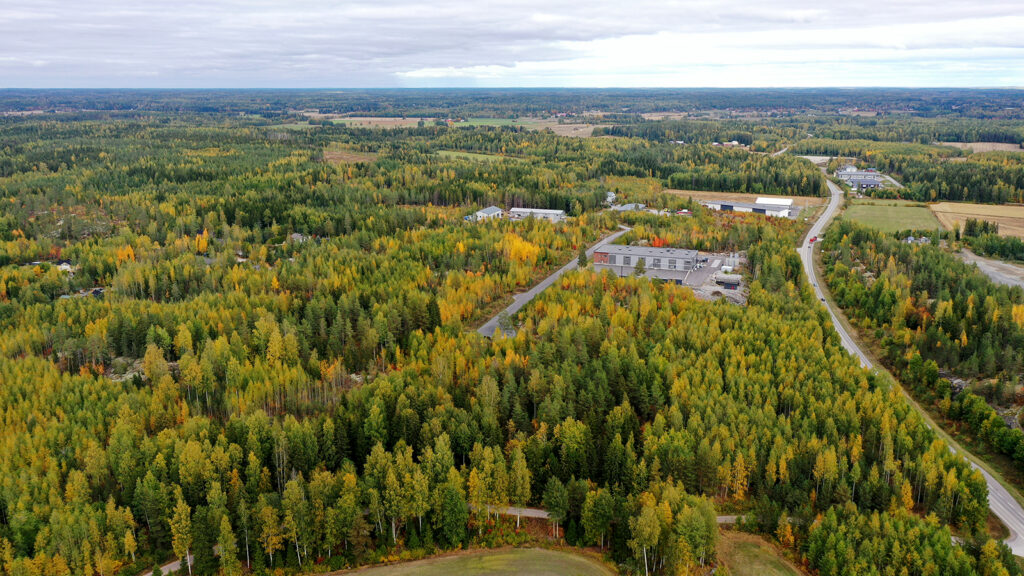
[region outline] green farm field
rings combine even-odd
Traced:
[[[855,201],[845,210],[844,217],[871,226],[888,233],[911,229],[920,230],[937,230],[942,228],[941,224],[929,208],[921,204],[894,200]]]
[[[594,559],[571,553],[535,548],[531,549],[511,549],[476,552],[442,557],[386,566],[374,567],[347,573],[362,576],[512,576],[518,575],[539,576],[611,576],[617,573],[613,569]]]

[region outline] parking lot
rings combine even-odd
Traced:
[[[722,267],[727,265],[731,262],[733,266],[733,273],[739,273],[739,269],[746,265],[745,256],[741,253],[705,253],[701,252],[699,267],[688,272],[682,280],[681,284],[691,287],[697,297],[706,300],[715,300],[724,297],[733,302],[742,304],[746,302],[747,287],[744,283],[736,290],[726,289],[716,284],[715,279],[717,274],[722,272]]]

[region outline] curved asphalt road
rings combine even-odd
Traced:
[[[809,241],[810,237],[820,236],[837,212],[842,203],[843,191],[831,181],[826,181],[831,193],[831,199],[825,210],[811,228],[803,244],[798,250],[802,259],[805,272],[814,289],[816,295],[825,305],[831,317],[833,324],[841,339],[843,345],[848,351],[859,359],[862,366],[869,369],[874,366],[869,358],[853,339],[839,321],[837,313],[825,300],[817,278],[813,262],[813,246]],[[1015,555],[1024,556],[1024,509],[1016,499],[987,471],[976,464],[971,456],[959,446],[947,441],[951,451],[963,453],[971,466],[982,473],[988,487],[990,510],[1009,528],[1010,536],[1004,541]],[[907,401],[920,412],[926,424],[933,428],[931,420],[908,396]]]
[[[809,240],[814,237],[821,237],[825,229],[842,205],[843,197],[843,190],[831,181],[825,180],[832,195],[824,211],[810,229],[802,245],[798,250],[802,260],[805,273],[813,288],[816,295],[826,306],[836,330],[840,336],[843,345],[848,351],[859,359],[862,366],[869,369],[874,366],[867,355],[863,353],[841,324],[835,312],[825,301],[813,263],[813,245]]]
[[[486,323],[477,330],[482,335],[489,338],[493,337],[499,327],[499,320],[503,312],[511,317],[539,294],[549,287],[559,278],[566,273],[578,267],[578,259],[574,257],[571,261],[527,291],[519,294],[514,295],[512,304],[486,322]],[[620,225],[621,230],[608,236],[597,242],[586,251],[588,257],[592,257],[594,252],[600,247],[613,242],[632,228]]]

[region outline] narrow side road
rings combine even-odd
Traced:
[[[1010,536],[1004,541],[1016,556],[1024,556],[1024,509],[1008,490],[985,469],[977,464],[978,459],[963,448],[936,425],[925,411],[900,387],[901,391],[908,402],[920,414],[927,425],[946,441],[951,451],[960,453],[965,456],[970,465],[981,472],[986,482],[989,492],[989,508],[1009,528]],[[844,347],[859,359],[862,366],[869,369],[874,367],[872,360],[850,335],[836,316],[843,312],[833,308],[825,298],[820,286],[813,260],[813,244],[808,241],[811,237],[820,236],[837,212],[842,203],[843,191],[831,181],[827,181],[831,196],[829,204],[812,227],[803,244],[798,250],[802,260],[805,272],[819,300],[826,306],[836,330],[839,334]]]
[[[577,268],[579,264],[575,256],[571,261],[525,292],[513,296],[513,303],[490,319],[477,330],[480,334],[488,338],[492,337],[499,328],[499,323],[502,313],[512,316],[539,294],[549,287],[559,278],[566,273]],[[587,257],[592,257],[594,252],[600,247],[613,242],[631,229],[620,225],[621,230],[610,235],[598,241],[586,251]]]
[[[163,564],[160,568],[161,573],[165,575],[175,572],[181,569],[182,563],[180,559]],[[147,571],[139,576],[152,576],[153,571]],[[190,561],[194,562],[194,556],[190,555]]]

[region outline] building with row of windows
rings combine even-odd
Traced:
[[[683,280],[687,273],[698,266],[698,250],[671,248],[661,248],[607,244],[596,250],[593,256],[593,263],[596,270],[610,270],[620,277],[632,275],[637,269],[637,263],[641,260],[646,277],[670,280]]]

